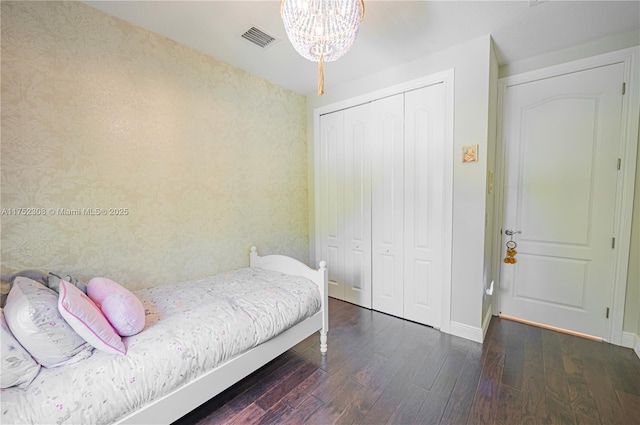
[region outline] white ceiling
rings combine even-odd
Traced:
[[[637,31],[640,40],[640,1],[570,1],[520,0],[498,1],[431,1],[365,0],[366,11],[357,40],[350,52],[336,62],[325,64],[325,88],[345,83],[361,76],[405,63],[486,34],[492,34],[501,65],[621,33]],[[162,1],[87,1],[88,5],[188,46],[287,88],[303,94],[311,94],[316,91],[317,65],[300,57],[288,42],[279,14],[279,0],[245,1],[188,1],[184,0]],[[280,40],[263,50],[239,36],[254,25]]]

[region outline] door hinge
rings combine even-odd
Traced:
[[[615,247],[615,237],[613,237],[612,240],[612,244],[611,248],[614,249]]]
[[[606,309],[606,319],[610,318],[609,317],[609,312],[610,310],[608,306]]]
[[[626,84],[624,81],[622,84],[622,95],[625,95],[626,91]]]
[[[621,158],[618,158],[617,163],[617,170],[620,170],[621,168]]]

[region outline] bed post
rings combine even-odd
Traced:
[[[322,302],[322,328],[320,331],[320,350],[322,355],[326,355],[327,349],[327,335],[329,327],[328,324],[328,273],[326,261],[320,261],[319,266],[320,270],[323,274]]]
[[[250,251],[250,266],[253,266],[258,255],[256,246],[251,246]]]

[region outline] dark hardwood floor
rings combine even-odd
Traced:
[[[356,424],[640,424],[640,360],[632,350],[604,343],[600,343],[493,317],[484,345],[441,333],[431,328],[331,299],[330,311],[329,350],[326,357],[319,354],[319,337],[314,335],[202,406],[179,420],[175,424]]]

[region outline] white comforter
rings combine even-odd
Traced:
[[[109,354],[95,350],[90,358],[71,365],[49,369],[42,368],[40,373],[26,390],[11,388],[1,391],[2,424],[46,423],[71,424],[111,423],[159,397],[168,393],[225,361],[265,341],[319,311],[321,302],[317,286],[307,279],[256,268],[246,268],[201,280],[155,287],[135,292],[146,308],[146,325],[142,333],[123,339],[128,350],[126,355]]]

